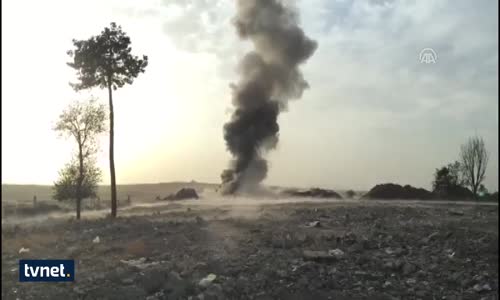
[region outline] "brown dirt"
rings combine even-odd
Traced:
[[[224,206],[217,207],[175,206],[175,210],[152,208],[149,215],[120,217],[116,219],[65,220],[32,226],[2,226],[2,299],[265,299],[497,299],[498,293],[498,206],[428,204],[424,207],[416,204],[343,203],[290,203],[275,205],[268,204],[243,208]],[[76,281],[72,283],[18,283],[18,262],[20,258],[49,259],[65,259],[72,258],[76,260]],[[304,257],[304,250],[326,251],[338,248],[345,253],[342,257],[317,260]],[[198,281],[212,273],[218,277],[205,288]],[[129,265],[123,261],[142,259],[144,268]],[[31,248],[29,253],[18,254],[20,247]],[[91,243],[96,236],[100,236],[100,243]]]

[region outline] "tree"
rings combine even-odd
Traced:
[[[470,187],[476,200],[478,196],[478,190],[485,177],[485,172],[487,167],[489,156],[482,138],[483,137],[475,136],[470,138],[466,143],[461,146],[460,158],[462,167],[462,173],[465,185]]]
[[[446,166],[444,166],[436,170],[434,177],[433,186],[433,190],[436,191],[441,188],[442,189],[448,189],[455,186],[463,186],[463,181],[461,175],[461,167],[460,162],[456,161],[454,163],[450,163]]]
[[[473,196],[472,192],[464,186],[464,182],[463,177],[461,173],[462,167],[459,161],[455,161],[454,163],[450,163],[447,165],[440,168],[436,169],[433,182],[432,183],[434,196],[435,195],[440,198],[444,198],[450,200],[462,200],[471,199]]]
[[[112,22],[109,29],[107,26],[99,35],[93,36],[86,40],[73,40],[73,45],[77,48],[68,52],[68,54],[74,61],[67,64],[77,71],[78,83],[70,83],[73,88],[77,91],[96,87],[108,89],[110,132],[109,153],[111,184],[111,216],[116,218],[117,210],[117,203],[116,180],[114,158],[114,116],[112,95],[112,91],[122,87],[126,84],[132,84],[134,79],[139,73],[143,73],[148,63],[148,58],[144,55],[141,60],[136,56],[131,55],[130,38],[123,32],[121,27]]]
[[[73,160],[64,167],[60,172],[60,177],[54,184],[54,193],[53,198],[60,201],[69,200],[76,200],[76,218],[80,220],[81,208],[81,200],[87,198],[96,198],[98,185],[101,179],[101,172],[95,165],[95,161],[89,159],[84,162],[83,168],[80,168],[79,161]]]
[[[104,106],[97,104],[95,98],[87,102],[74,102],[61,114],[54,130],[60,133],[62,136],[73,137],[77,144],[77,152],[72,162],[65,166],[60,173],[60,178],[55,184],[55,198],[60,200],[71,199],[75,199],[77,204],[77,220],[80,216],[81,200],[92,195],[93,187],[99,181],[100,175],[100,171],[96,169],[93,160],[93,155],[97,150],[97,146],[96,139],[97,135],[105,131],[106,112]]]

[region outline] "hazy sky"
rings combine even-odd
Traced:
[[[280,143],[277,150],[268,155],[271,166],[267,183],[291,186],[319,186],[337,188],[369,189],[377,183],[392,182],[429,188],[435,168],[457,159],[460,144],[476,132],[484,137],[491,156],[486,181],[488,189],[498,190],[498,0],[444,0],[392,1],[303,0],[296,3],[301,15],[301,23],[307,34],[318,41],[320,47],[303,68],[304,75],[311,85],[302,99],[290,103],[289,111],[280,116]],[[75,93],[68,84],[75,74],[66,64],[72,38],[82,39],[98,33],[113,20],[131,37],[133,53],[149,55],[149,67],[133,84],[114,93],[116,144],[115,156],[118,183],[163,182],[177,180],[220,181],[219,176],[229,160],[222,135],[222,127],[231,114],[229,83],[238,81],[235,69],[238,60],[250,47],[248,42],[239,41],[231,22],[235,4],[230,0],[165,0],[161,1],[87,0],[70,1],[6,0],[2,4],[2,183],[27,183],[50,184],[56,179],[59,170],[69,159],[73,141],[60,139],[52,129],[61,111],[74,99],[84,99],[89,93]],[[104,134],[99,159],[108,184],[108,143]],[[424,48],[433,48],[437,54],[437,63],[420,64],[419,53]],[[107,105],[107,92],[95,90],[91,92]]]

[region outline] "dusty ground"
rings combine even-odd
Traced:
[[[88,218],[78,222],[65,217],[30,224],[2,224],[2,299],[276,299],[498,299],[498,205],[465,205],[363,201],[322,203],[237,204],[197,205],[188,201],[181,204],[172,204],[154,207],[136,207],[121,212],[119,219]],[[18,283],[18,262],[20,258],[76,259],[77,270],[75,283]],[[340,249],[344,254],[316,257],[321,251]],[[216,274],[216,279],[202,287],[199,281],[210,274]],[[30,252],[18,254],[20,247],[30,248]],[[100,243],[91,242],[97,235]]]

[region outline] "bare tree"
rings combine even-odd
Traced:
[[[100,171],[96,170],[92,158],[97,149],[96,140],[97,135],[105,131],[106,111],[105,107],[96,103],[94,98],[87,102],[74,102],[61,114],[57,123],[54,129],[62,135],[73,137],[77,143],[77,154],[73,162],[67,165],[61,172],[61,178],[55,184],[56,193],[55,198],[59,200],[68,199],[76,199],[77,219],[80,219],[80,212],[81,202],[83,198],[93,195],[94,187],[97,183],[100,177]]]
[[[477,198],[479,188],[485,177],[485,172],[487,167],[489,156],[482,137],[478,136],[470,137],[466,143],[461,146],[460,158],[462,167],[462,173],[464,181],[464,184],[470,187],[475,197]]]

